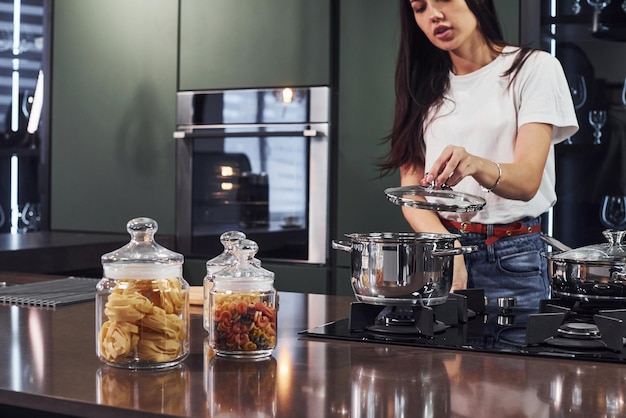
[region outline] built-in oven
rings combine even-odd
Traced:
[[[177,93],[176,168],[176,229],[177,249],[187,256],[210,258],[224,250],[219,236],[226,231],[241,231],[260,245],[257,257],[264,260],[287,261],[326,265],[328,254],[329,135],[330,90],[326,85],[302,88],[233,89],[214,91],[182,91]]]

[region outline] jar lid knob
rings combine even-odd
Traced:
[[[154,220],[150,218],[144,217],[138,217],[140,218],[135,218],[129,221],[126,226],[127,231],[131,235],[131,239],[135,241],[153,241],[155,235],[158,229],[158,223]]]
[[[228,231],[221,234],[220,239],[221,243],[226,249],[231,250],[242,240],[246,239],[245,233],[238,231]]]
[[[240,262],[251,262],[254,258],[259,249],[257,242],[249,239],[244,239],[239,242],[237,249],[240,254],[239,258]]]

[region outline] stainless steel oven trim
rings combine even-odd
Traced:
[[[269,131],[263,130],[277,125],[257,124],[254,125],[213,125],[209,126],[197,125],[189,127],[183,130],[175,131],[174,136],[175,139],[207,137],[222,137],[226,135],[236,137],[244,137],[248,136],[261,137],[294,136],[301,136],[312,137],[320,135],[327,135],[327,132],[321,131],[311,128],[304,128],[302,124],[298,124],[299,130],[277,131]],[[250,131],[250,128],[259,129],[256,131]],[[289,126],[281,124],[281,128]],[[243,130],[236,130],[240,128]]]
[[[192,165],[193,145],[190,139],[175,140],[176,156],[176,177],[175,200],[175,238],[177,251],[181,252],[184,254],[190,254],[192,250],[192,209],[191,205],[192,185]]]
[[[328,257],[328,244],[329,240],[328,221],[328,215],[329,211],[328,202],[328,198],[330,189],[329,184],[329,147],[328,124],[314,125],[316,131],[324,134],[311,138],[310,149],[309,174],[309,249],[309,255],[308,262],[318,264],[326,264]]]

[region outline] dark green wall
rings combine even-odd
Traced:
[[[397,174],[381,180],[375,162],[386,153],[387,145],[381,142],[391,128],[394,105],[394,75],[399,32],[396,2],[382,2],[378,0],[341,0],[340,38],[339,131],[337,195],[338,209],[337,220],[338,238],[342,238],[344,233],[404,230],[408,227],[401,216],[399,207],[388,202],[383,191],[387,187],[400,185]],[[348,265],[350,256],[346,255],[337,256],[340,264]]]
[[[494,1],[503,30],[504,38],[509,42],[516,44],[519,42],[519,1],[523,0],[494,0]],[[538,1],[536,0],[524,0],[527,1]]]

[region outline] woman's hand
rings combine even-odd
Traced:
[[[473,175],[483,168],[484,159],[475,156],[471,154],[463,147],[448,145],[441,154],[435,161],[420,183],[425,186],[432,184],[435,188],[439,188],[444,184],[451,187],[459,183],[464,177]]]

